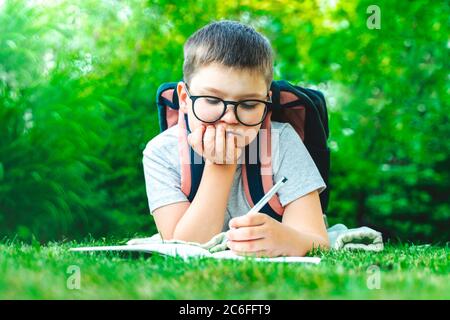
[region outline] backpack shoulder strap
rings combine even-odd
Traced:
[[[269,111],[255,139],[250,144],[245,147],[245,162],[242,166],[242,180],[246,197],[249,204],[252,208],[274,185],[272,163],[270,111]],[[281,204],[276,193],[260,211],[267,214],[276,220],[281,221],[284,210]]]
[[[174,125],[179,124],[178,133],[178,146],[180,161],[181,190],[191,202],[193,199],[198,188],[203,170],[203,166],[199,162],[194,151],[187,143],[187,136],[190,132],[190,130],[187,119],[183,113],[179,112],[179,103],[176,88],[178,82],[168,82],[160,85],[157,90],[156,98],[160,131],[162,132]],[[191,167],[195,162],[197,165]]]

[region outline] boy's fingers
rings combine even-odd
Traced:
[[[188,135],[188,142],[192,147],[199,155],[203,155],[203,138],[204,126],[200,126],[195,129],[192,133]]]
[[[204,147],[204,151],[205,157],[209,158],[210,159],[214,159],[215,151],[215,127],[211,125],[209,125],[206,129],[205,133],[203,137]]]
[[[235,152],[236,154],[235,147],[235,136],[232,134],[226,134],[226,162],[227,164],[231,164],[235,163]]]
[[[235,140],[235,160],[237,164],[238,160],[242,153],[243,148],[241,146],[240,148],[240,143],[239,141],[243,139],[241,136],[236,136],[234,142]]]
[[[228,240],[237,241],[245,241],[252,240],[261,239],[265,237],[265,231],[266,229],[264,225],[258,225],[260,226],[245,227],[234,229],[229,230],[226,234]]]
[[[265,224],[267,215],[263,213],[254,213],[252,214],[247,214],[243,216],[234,218],[230,220],[229,225],[230,228],[236,228],[254,226]]]
[[[242,148],[237,148],[236,151],[236,162],[237,162],[242,153]]]
[[[227,242],[227,246],[233,251],[238,254],[242,255],[251,253],[255,254],[257,253],[262,254],[262,252],[267,244],[265,239],[256,239],[258,240],[240,241],[229,241]]]
[[[246,142],[246,136],[244,131],[242,130],[238,130],[237,133],[235,143],[236,143],[236,147],[241,148],[245,146],[246,145],[245,140]]]
[[[224,125],[220,124],[219,124],[216,130],[215,141],[215,158],[217,161],[217,163],[222,164],[226,162],[225,157],[226,152],[225,145],[225,129]]]

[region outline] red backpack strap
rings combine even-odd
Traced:
[[[260,137],[260,149],[261,171],[261,176],[264,192],[265,195],[273,186],[276,182],[274,180],[272,161],[272,148],[271,144],[272,140],[271,137],[272,133],[271,128],[271,112],[270,110],[261,127],[263,129],[265,129]],[[269,201],[270,206],[277,214],[281,215],[284,213],[284,209],[280,203],[279,198],[276,193]]]
[[[199,187],[203,173],[205,163],[203,157],[195,152],[192,147],[188,143],[187,136],[191,131],[189,125],[187,114],[180,112],[178,121],[179,125],[179,137],[178,141],[180,158],[181,189],[191,203],[193,201]]]
[[[245,148],[246,153],[244,158],[245,162],[242,166],[242,178],[245,195],[250,206],[253,207],[256,202],[274,186],[272,162],[271,145],[271,111],[269,111],[255,139],[250,145]],[[261,211],[280,221],[283,213],[284,213],[284,208],[282,207],[277,194],[275,194],[269,201],[267,205],[262,208]],[[258,149],[256,163],[252,163],[256,160],[250,155],[249,150],[254,149],[255,143]]]
[[[187,141],[187,134],[188,134],[185,120],[183,112],[179,112],[178,117],[179,130],[178,135],[178,145],[180,161],[181,190],[188,198],[191,191],[191,177],[190,154],[190,147]]]

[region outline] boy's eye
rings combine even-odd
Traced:
[[[207,98],[206,100],[208,104],[215,105],[220,103],[222,102],[218,99],[211,98]]]
[[[244,108],[249,109],[255,108],[258,104],[256,103],[241,103],[240,106]]]

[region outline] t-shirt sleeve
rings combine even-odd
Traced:
[[[181,189],[181,179],[179,169],[173,165],[178,159],[176,155],[174,161],[167,157],[168,152],[165,150],[149,143],[143,152],[143,167],[145,179],[146,190],[149,208],[151,215],[157,208],[177,202],[189,201]],[[175,152],[177,150],[171,150],[171,152]]]
[[[279,181],[284,175],[288,180],[282,188],[278,192],[280,203],[284,207],[289,203],[313,191],[318,190],[319,194],[325,190],[326,185],[314,161],[310,155],[306,147],[296,132],[290,124],[287,124],[281,131],[279,135],[279,151],[277,164],[278,170],[275,167],[275,181]]]

